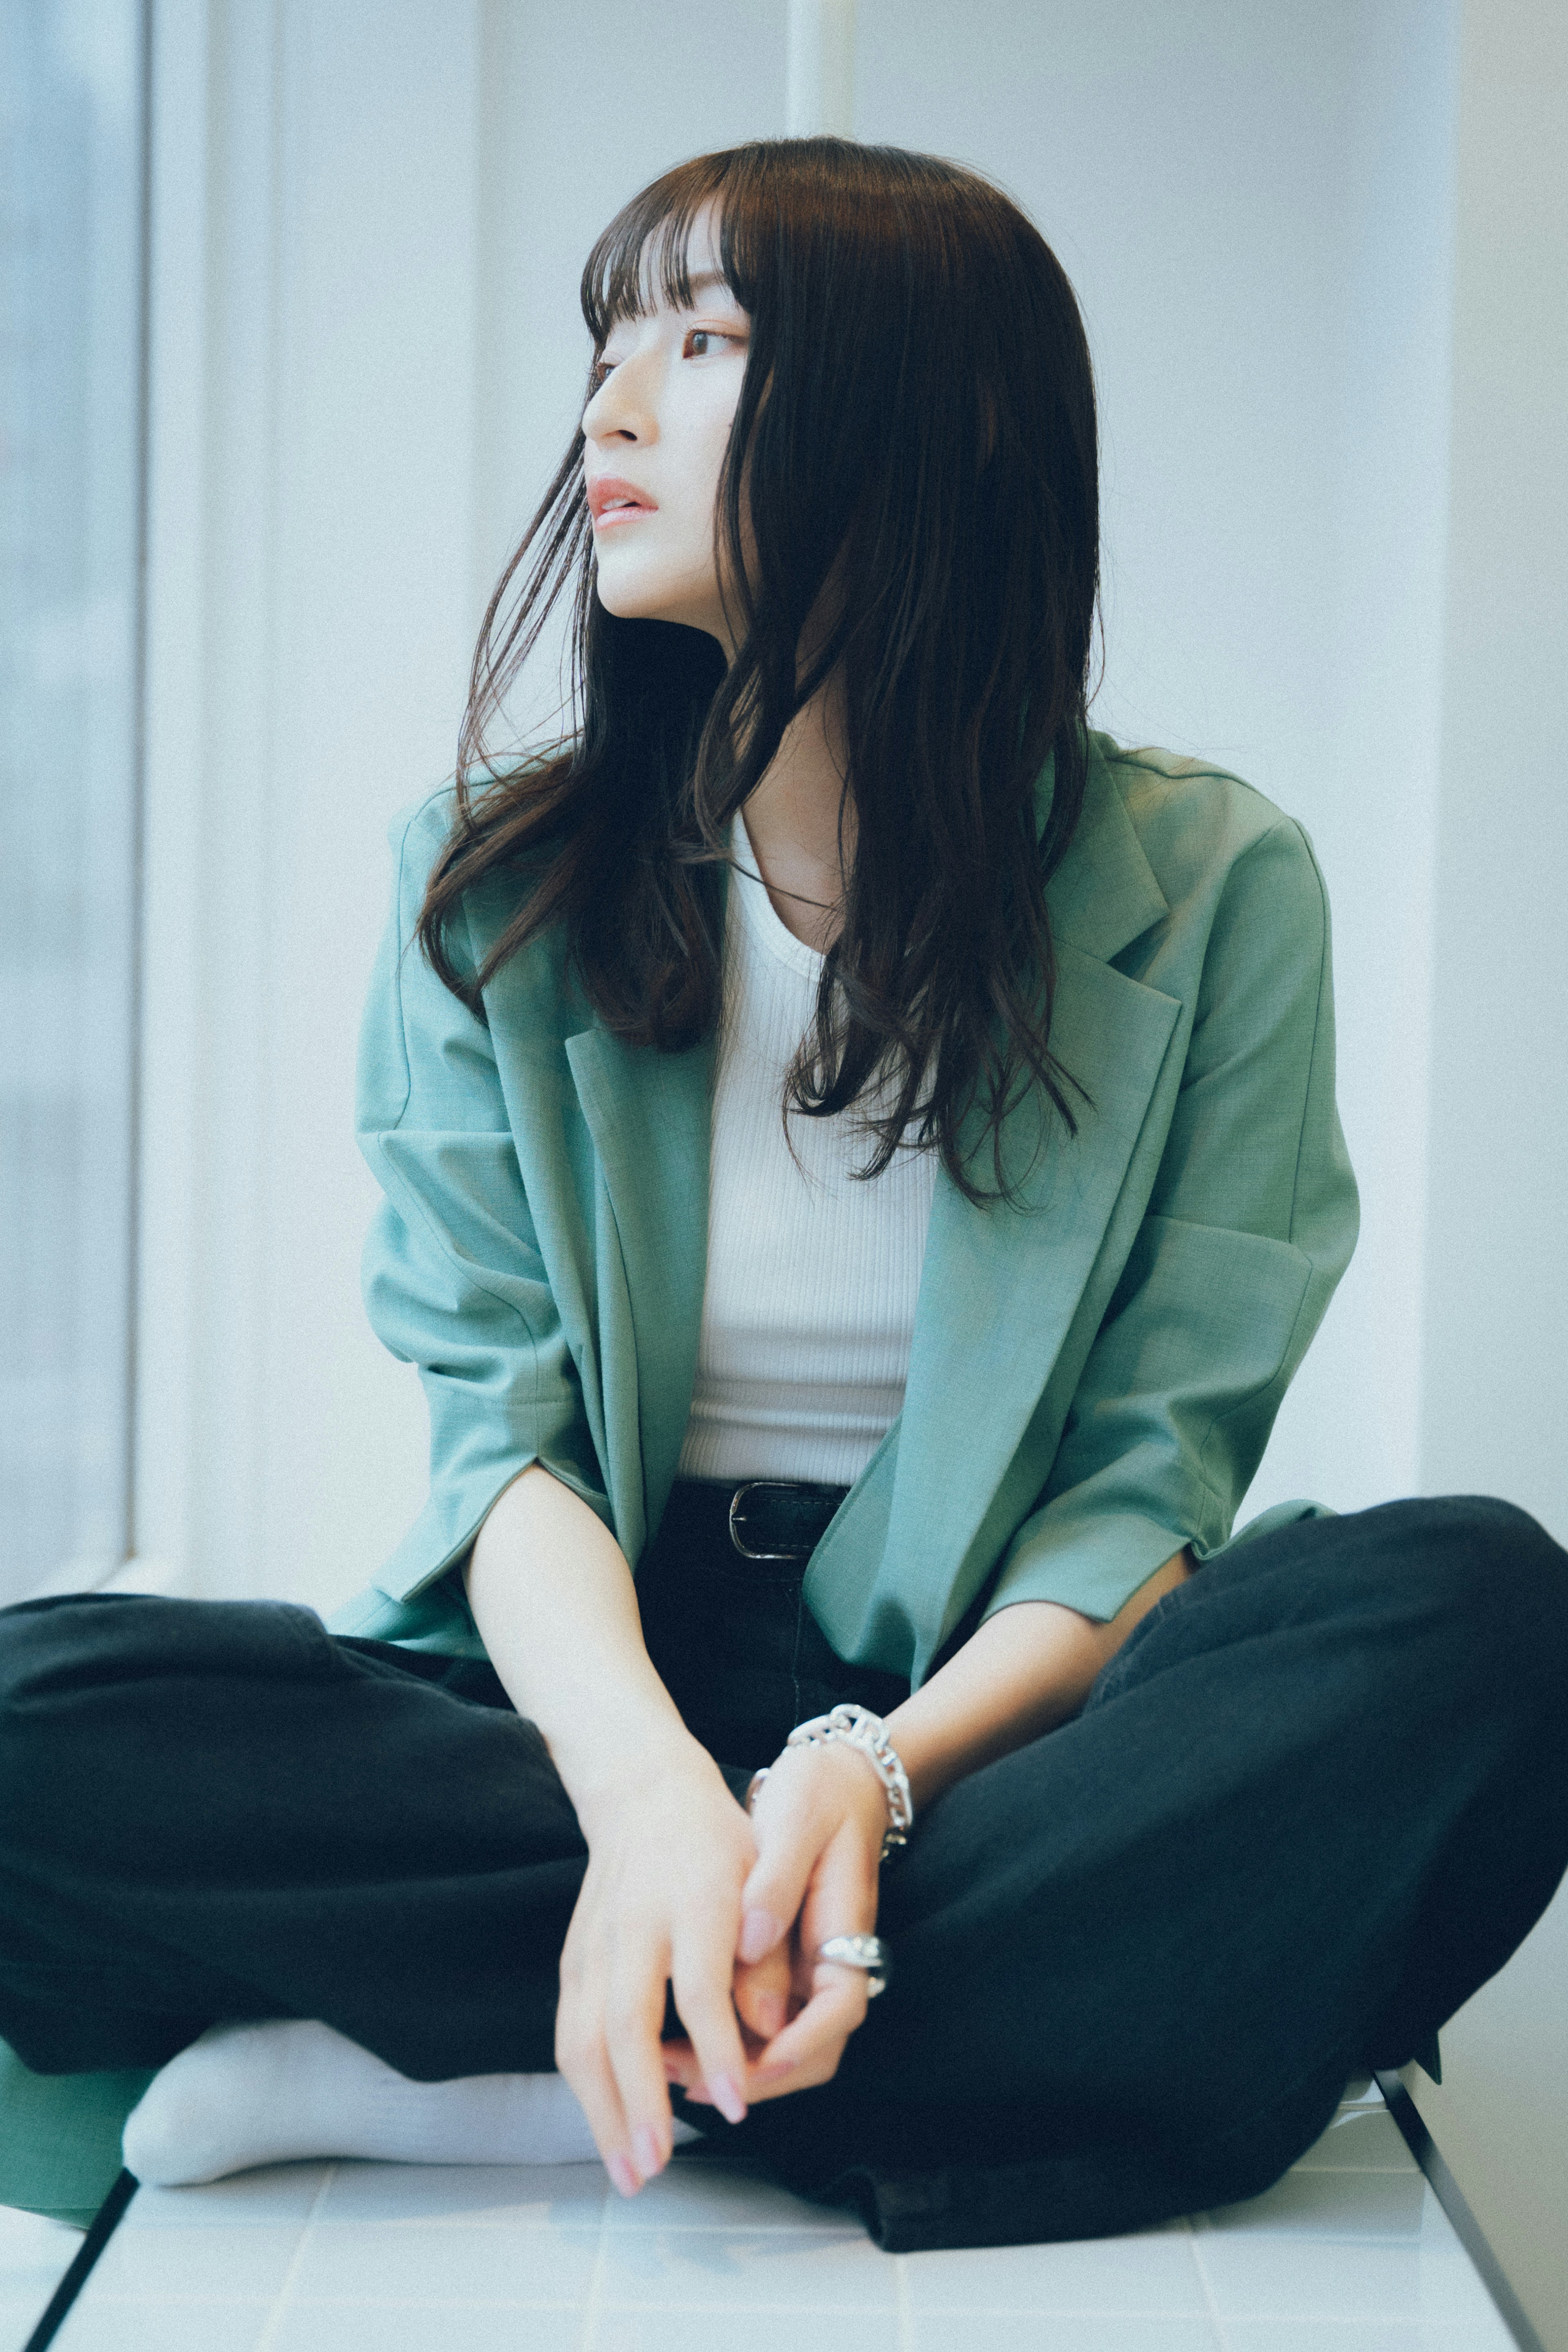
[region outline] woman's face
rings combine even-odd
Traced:
[[[714,520],[718,481],[746,365],[749,320],[721,278],[711,213],[695,223],[688,255],[693,307],[674,310],[663,298],[649,315],[616,324],[600,358],[606,373],[584,411],[585,475],[593,525],[598,594],[605,608],[620,617],[662,619],[704,629],[734,652],[720,601],[714,551]]]

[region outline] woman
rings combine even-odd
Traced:
[[[1343,1519],[1291,1505],[1227,1541],[1275,1412],[1353,1248],[1356,1197],[1335,1114],[1326,902],[1301,829],[1233,777],[1089,733],[1085,696],[1098,558],[1090,361],[1069,286],[1031,225],[977,176],[930,158],[818,139],[698,158],[647,189],[604,234],[583,278],[596,361],[580,431],[486,618],[455,787],[394,829],[398,895],[364,1029],[361,1132],[386,1195],[366,1266],[371,1319],[423,1375],[432,1413],[432,1498],[395,1559],[332,1638],[298,1609],[153,1601],[32,1604],[5,1625],[14,1808],[0,2023],[34,2072],[161,2067],[125,2137],[133,2170],[192,2179],[277,2154],[546,2157],[596,2147],[626,2194],[661,2170],[682,2124],[758,2154],[810,2193],[856,2203],[889,2247],[1116,2231],[1263,2189],[1320,2132],[1354,2071],[1406,2062],[1528,1931],[1564,1865],[1563,1555],[1524,1514],[1483,1499],[1399,1503]],[[487,749],[545,614],[574,572],[580,709],[570,742],[531,763]]]

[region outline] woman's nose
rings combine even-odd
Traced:
[[[656,436],[651,406],[632,373],[634,362],[622,362],[590,400],[582,418],[582,430],[586,438],[598,442],[622,436],[640,445]]]

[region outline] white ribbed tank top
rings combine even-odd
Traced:
[[[868,1183],[850,1174],[867,1159],[868,1140],[854,1111],[825,1120],[781,1117],[785,1074],[814,1013],[822,959],[791,934],[774,912],[737,815],[724,950],[723,1009],[714,1101],[706,1268],[695,1387],[679,1466],[681,1476],[724,1480],[767,1476],[852,1485],[901,1411],[937,1162],[933,1152],[901,1150],[883,1175]]]

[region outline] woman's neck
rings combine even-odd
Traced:
[[[839,834],[844,775],[841,684],[836,675],[800,709],[786,730],[778,751],[745,806],[745,824],[758,866],[778,917],[794,936],[819,952],[825,952],[841,929],[845,874],[854,850],[852,803],[842,807],[844,867],[841,867]]]

